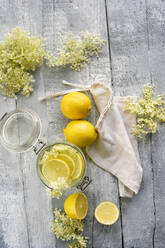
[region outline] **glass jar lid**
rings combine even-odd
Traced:
[[[27,110],[14,110],[14,111],[7,113],[4,114],[0,121],[0,140],[2,144],[5,148],[14,152],[22,152],[26,151],[34,145],[37,141],[40,135],[41,129],[41,123],[40,119],[37,114],[31,111]]]

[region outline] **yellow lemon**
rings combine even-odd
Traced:
[[[64,115],[70,119],[82,119],[87,116],[91,108],[91,103],[89,97],[82,93],[78,92],[71,92],[73,93],[66,94],[63,98],[61,102],[61,110]]]
[[[53,181],[57,181],[58,176],[59,177],[63,177],[67,180],[70,175],[70,169],[68,165],[63,161],[59,159],[54,159],[50,160],[47,160],[49,161],[45,162],[42,168],[42,171],[43,175],[47,180],[51,182]]]
[[[95,141],[97,137],[97,133],[94,126],[89,122],[84,120],[79,120],[75,121],[71,121],[63,130],[64,133],[67,141],[71,143],[77,145],[75,146],[83,147],[91,144]]]
[[[95,217],[99,223],[106,225],[110,225],[114,224],[117,220],[119,216],[119,212],[118,208],[114,203],[107,201],[101,203],[96,207],[95,212]]]
[[[64,207],[64,209],[66,214],[73,219],[84,219],[86,217],[88,209],[88,202],[87,198],[84,193],[75,193],[71,195],[65,200]]]

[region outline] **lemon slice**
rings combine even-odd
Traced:
[[[67,215],[73,219],[84,219],[86,217],[88,210],[88,202],[87,198],[84,193],[75,193],[71,195],[65,200],[64,207],[64,209]]]
[[[56,158],[55,157],[54,154],[50,154],[47,159],[46,161],[52,160]]]
[[[75,168],[71,177],[71,178],[73,181],[79,179],[81,177],[83,170],[83,160],[80,154],[76,153],[75,156],[72,157],[74,161],[75,165]]]
[[[66,154],[59,154],[57,158],[58,159],[59,159],[63,161],[69,166],[70,170],[70,176],[72,176],[75,169],[75,164],[72,158]]]
[[[98,205],[95,210],[95,217],[99,223],[106,225],[110,225],[114,224],[117,220],[119,216],[119,212],[118,208],[114,203],[107,201],[105,202],[103,202]]]
[[[50,160],[45,163],[42,168],[42,172],[45,178],[49,181],[56,181],[58,177],[62,177],[66,179],[67,180],[70,175],[70,169],[68,165],[63,161],[58,159],[53,159],[51,160]]]

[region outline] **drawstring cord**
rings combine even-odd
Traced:
[[[112,90],[110,94],[111,94],[111,95],[109,99],[107,104],[102,112],[101,112],[96,124],[95,128],[98,129],[98,128],[102,121],[104,117],[107,112],[111,107],[113,100],[113,95],[114,97],[113,92]],[[110,90],[109,87],[108,90]]]
[[[91,86],[92,85],[83,85],[71,83],[67,81],[63,80],[62,82],[64,85],[73,86],[71,87],[76,87],[80,88],[84,90],[88,90],[89,92],[89,90]]]
[[[65,85],[72,86],[70,87],[74,87],[77,89],[67,90],[66,90],[59,92],[53,94],[45,97],[39,100],[42,101],[49,100],[55,97],[61,96],[72,92],[88,91],[90,91],[90,85],[84,86],[85,85],[74,84],[64,80],[61,82]],[[79,88],[76,88],[77,87]]]
[[[73,88],[77,88],[76,89],[68,90],[66,90],[59,92],[53,94],[45,97],[40,100],[43,101],[51,99],[55,97],[61,96],[72,92],[89,91],[90,91],[92,95],[91,89],[91,85],[83,85],[71,83],[67,81],[63,80],[62,83],[62,84],[73,87]],[[106,106],[102,112],[101,112],[98,120],[95,127],[97,130],[98,128],[104,117],[104,116],[106,113],[110,108],[113,101],[113,91],[110,92],[110,97]],[[109,87],[108,90],[110,91]],[[94,82],[93,84],[95,84]]]

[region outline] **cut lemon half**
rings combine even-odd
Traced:
[[[70,169],[68,165],[63,161],[59,159],[53,159],[48,161],[43,165],[42,170],[43,176],[50,182],[55,181],[58,179],[56,178],[62,177],[66,179],[67,180],[70,175]]]
[[[71,157],[66,154],[59,154],[57,157],[57,159],[59,159],[63,161],[69,166],[70,170],[70,176],[72,176],[75,169],[75,163]]]
[[[80,219],[80,220],[85,218],[87,214],[88,210],[88,202],[87,198],[84,193],[75,193],[71,195],[65,200],[64,207],[64,209],[66,214],[73,219]]]
[[[104,202],[103,202],[98,205],[95,210],[95,217],[99,223],[106,225],[110,225],[114,224],[117,220],[119,216],[119,210],[117,206],[113,203],[108,201]]]
[[[76,156],[73,156],[73,159],[75,164],[75,168],[71,177],[71,178],[73,181],[79,179],[81,177],[83,170],[83,160],[80,154],[76,153]]]

